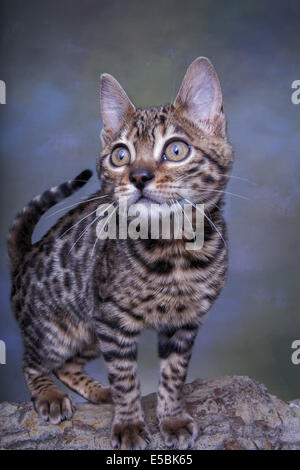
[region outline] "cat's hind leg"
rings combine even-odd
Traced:
[[[84,365],[91,360],[95,359],[101,355],[98,349],[91,347],[90,349],[86,349],[65,362],[63,366],[56,370],[55,373],[59,380],[67,386],[73,391],[92,403],[112,403],[110,388],[103,385],[99,382],[88,375],[84,369]]]

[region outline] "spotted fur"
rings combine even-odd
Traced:
[[[115,407],[111,440],[114,447],[124,449],[145,449],[149,438],[140,399],[140,390],[137,372],[137,344],[140,333],[146,328],[154,328],[158,333],[158,351],[161,362],[157,414],[165,445],[182,448],[191,447],[198,434],[196,423],[186,410],[182,391],[193,346],[199,325],[219,294],[225,281],[227,265],[226,230],[222,212],[224,190],[232,162],[232,151],[226,137],[224,110],[216,102],[219,95],[211,64],[200,58],[192,71],[200,76],[204,68],[206,79],[213,82],[212,104],[206,116],[200,113],[198,121],[186,98],[193,92],[185,89],[192,83],[189,72],[174,104],[148,109],[136,109],[123,90],[112,77],[105,75],[102,79],[103,150],[96,166],[102,189],[63,216],[38,243],[31,244],[31,234],[36,223],[47,209],[80,187],[91,176],[88,171],[68,183],[48,191],[31,202],[16,219],[11,231],[8,247],[12,271],[12,305],[23,335],[24,347],[23,367],[26,382],[36,409],[41,417],[54,423],[71,418],[73,410],[70,397],[60,391],[51,378],[52,373],[73,390],[94,403],[113,401]],[[142,195],[160,203],[177,200],[181,205],[187,197],[192,203],[205,203],[204,245],[200,251],[188,251],[184,240],[96,239],[95,213],[100,202],[116,203],[120,196],[128,198],[129,205],[139,200]],[[160,159],[165,143],[172,138],[182,139],[191,146],[191,154],[185,161],[175,163]],[[88,377],[83,368],[86,362],[99,356],[102,352],[108,372],[109,388]],[[115,169],[110,160],[113,149],[119,144],[126,145],[131,154],[131,164]],[[145,169],[153,173],[154,177],[141,191],[130,181],[130,174],[135,169]],[[120,101],[110,110],[110,99]]]

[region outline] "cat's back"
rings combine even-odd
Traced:
[[[71,302],[75,297],[79,300],[84,296],[95,258],[90,255],[97,239],[95,228],[98,217],[97,212],[99,204],[97,199],[98,195],[93,195],[88,202],[83,201],[70,211],[61,217],[53,227],[37,242],[28,248],[20,261],[12,271],[12,287],[11,294],[12,304],[16,315],[23,310],[25,304],[36,306],[53,303],[59,305]],[[102,249],[100,240],[97,244],[97,252]]]

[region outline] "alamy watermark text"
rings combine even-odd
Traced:
[[[2,80],[0,80],[0,104],[6,104],[6,85],[4,81]]]
[[[204,204],[188,204],[180,205],[178,202],[171,205],[150,203],[149,204],[139,203],[131,204],[128,208],[126,198],[122,198],[116,206],[113,203],[109,204],[102,204],[98,207],[95,222],[98,220],[96,228],[97,239],[125,239],[129,238],[134,240],[141,239],[184,239],[186,250],[199,250],[203,247],[204,237]]]
[[[2,340],[0,340],[0,364],[5,365],[6,363],[6,346],[4,341]]]
[[[292,83],[291,88],[296,90],[292,93],[291,98],[292,103],[296,105],[299,104],[300,104],[300,80],[294,80]]]

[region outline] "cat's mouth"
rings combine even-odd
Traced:
[[[136,202],[136,204],[143,204],[148,207],[149,207],[153,204],[160,204],[160,202],[148,196],[141,195],[139,199]]]
[[[152,194],[152,192],[148,191],[143,191],[139,190],[141,191],[136,191],[128,200],[128,206],[137,205],[141,205],[145,207],[148,211],[150,210],[152,206],[159,206],[163,205],[168,201],[166,201],[157,194]]]

